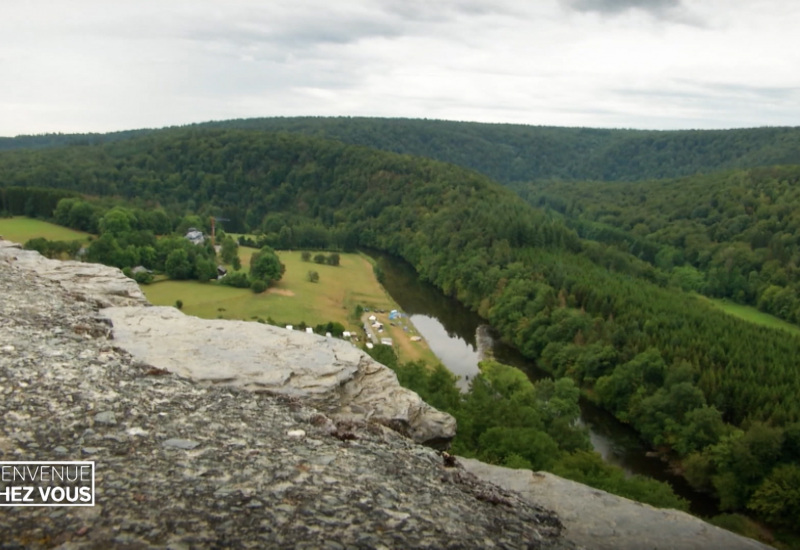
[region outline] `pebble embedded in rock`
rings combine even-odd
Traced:
[[[95,422],[98,423],[108,425],[116,425],[117,421],[115,415],[112,411],[104,411],[95,415]]]
[[[199,446],[201,444],[195,441],[176,438],[165,440],[162,444],[165,447],[169,447],[181,449],[186,450],[191,450]]]
[[[297,430],[291,430],[287,431],[287,436],[293,438],[301,438],[305,437],[306,433],[304,430],[300,429],[295,429]]]

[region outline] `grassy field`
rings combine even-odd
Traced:
[[[285,276],[275,287],[262,294],[255,295],[248,289],[238,289],[212,283],[165,280],[141,287],[152,304],[173,306],[181,299],[184,313],[208,319],[220,318],[253,321],[271,319],[282,324],[296,324],[303,322],[311,326],[335,321],[362,335],[361,323],[354,316],[355,306],[387,311],[399,308],[375,278],[369,258],[358,254],[340,254],[340,266],[332,266],[302,261],[300,251],[283,251],[278,253],[286,268]],[[37,236],[52,240],[69,241],[73,240],[88,241],[89,234],[39,220],[19,216],[11,218],[0,218],[0,236],[11,241],[23,243]],[[412,342],[409,338],[417,333],[411,326],[407,333],[399,326],[393,327],[379,314],[382,321],[386,322],[386,336],[392,338],[401,361],[423,360],[430,364],[439,362],[424,342]],[[257,249],[240,247],[239,254],[244,269],[248,270],[251,256]],[[319,282],[313,284],[307,280],[307,273],[313,270],[319,274]]]
[[[42,237],[49,240],[64,241],[70,241],[75,240],[84,241],[88,241],[89,234],[64,227],[47,222],[30,218],[20,216],[16,216],[12,218],[0,218],[0,235],[5,239],[23,244],[27,241],[33,238]]]
[[[763,312],[753,307],[734,303],[726,300],[710,298],[698,295],[698,298],[708,302],[727,313],[753,323],[764,326],[784,330],[796,335],[800,335],[800,326],[795,325]]]
[[[310,326],[335,321],[342,323],[347,329],[363,334],[360,323],[352,316],[357,305],[375,310],[398,309],[396,305],[375,278],[371,264],[366,257],[358,254],[340,254],[340,266],[331,266],[302,261],[300,251],[280,251],[279,256],[287,271],[279,284],[262,294],[253,294],[249,289],[237,289],[211,283],[201,283],[194,281],[164,281],[141,287],[149,301],[157,305],[174,305],[178,299],[183,302],[183,311],[188,314],[210,319],[217,318],[246,320],[271,319],[281,324],[297,324],[303,321]],[[422,359],[430,363],[437,362],[435,356],[424,342],[412,342],[413,331],[405,332],[399,327],[392,327],[387,324],[388,336],[393,338],[396,349],[402,361]],[[249,268],[249,258],[255,250],[240,246],[240,256],[244,269]],[[319,272],[319,283],[312,283],[307,280],[307,273],[312,270]]]

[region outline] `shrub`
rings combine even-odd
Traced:
[[[241,271],[236,271],[228,274],[226,276],[219,280],[220,284],[237,288],[248,288],[252,285],[246,273]]]
[[[153,281],[153,276],[150,272],[144,271],[140,271],[133,274],[133,279],[139,284],[149,284]]]
[[[257,279],[252,281],[250,288],[256,294],[264,292],[268,286],[266,282],[259,279]]]

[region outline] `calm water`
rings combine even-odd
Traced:
[[[551,376],[510,347],[498,340],[482,318],[453,299],[446,297],[434,287],[419,280],[413,268],[402,260],[377,252],[369,252],[377,260],[385,275],[384,286],[391,296],[409,316],[411,321],[443,364],[455,374],[461,377],[459,384],[462,389],[467,389],[470,379],[479,372],[477,364],[488,351],[499,361],[522,369],[533,381]],[[592,445],[607,462],[620,466],[628,473],[645,475],[671,484],[676,493],[690,501],[692,513],[709,516],[719,513],[715,500],[707,495],[694,491],[683,478],[672,473],[664,461],[646,454],[651,450],[632,429],[602,409],[582,399],[580,422],[588,428]]]

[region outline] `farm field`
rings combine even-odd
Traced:
[[[22,216],[16,216],[11,218],[0,218],[0,234],[4,239],[23,244],[27,241],[33,238],[42,237],[49,240],[60,241],[71,241],[76,240],[83,241],[87,241],[91,234],[64,227],[44,221]]]
[[[210,319],[271,320],[280,325],[305,323],[312,326],[333,321],[341,323],[349,330],[363,334],[360,322],[353,316],[357,305],[374,310],[388,311],[398,308],[376,279],[369,258],[359,254],[340,254],[340,266],[333,266],[302,261],[300,251],[277,251],[287,269],[281,281],[264,293],[255,295],[248,289],[239,289],[211,283],[200,283],[196,281],[176,281],[168,280],[141,286],[151,304],[172,306],[180,299],[183,304],[182,311],[187,314]],[[386,323],[386,335],[392,338],[401,361],[424,360],[429,363],[439,362],[424,342],[411,342],[410,337],[417,333],[411,329],[407,332]],[[244,269],[248,269],[250,257],[255,249],[240,246],[240,256]],[[313,283],[307,280],[308,271],[316,271],[319,275],[319,282]]]
[[[340,254],[340,266],[333,266],[302,261],[300,251],[277,251],[286,268],[285,276],[276,286],[261,294],[254,294],[248,289],[240,289],[211,283],[165,280],[141,287],[149,301],[156,305],[174,306],[179,299],[183,303],[182,312],[208,319],[273,320],[278,324],[297,324],[304,322],[311,326],[332,321],[341,323],[347,329],[363,335],[361,322],[354,317],[355,307],[360,305],[373,311],[389,311],[398,307],[376,279],[369,257],[359,254]],[[21,216],[0,219],[0,237],[23,244],[30,239],[40,237],[50,240],[70,241],[74,240],[87,241],[92,235],[47,222]],[[408,333],[399,326],[390,326],[387,315],[378,313],[378,317],[385,323],[385,336],[391,337],[401,361],[423,360],[430,365],[439,361],[424,341],[412,342],[409,338],[417,333],[412,326],[407,326]],[[250,258],[257,249],[240,246],[239,255],[244,270],[249,269]],[[317,271],[320,282],[312,283],[307,280],[308,271]]]

